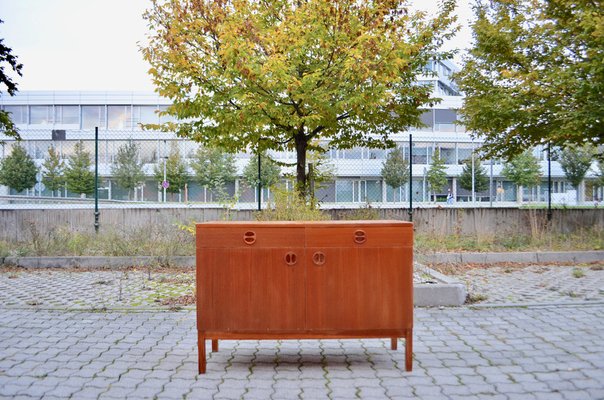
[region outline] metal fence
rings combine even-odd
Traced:
[[[23,146],[38,168],[35,186],[20,192],[10,187],[0,187],[0,204],[38,204],[42,202],[91,202],[95,193],[78,191],[75,185],[63,181],[54,191],[48,179],[50,150],[56,152],[58,159],[64,164],[63,173],[70,169],[77,153],[90,160],[89,171],[95,168],[95,148],[98,171],[98,199],[103,203],[113,202],[134,207],[152,205],[190,205],[231,207],[240,209],[266,207],[278,190],[291,190],[295,185],[296,154],[292,151],[268,151],[268,157],[260,167],[261,176],[271,173],[276,176],[265,178],[272,182],[258,190],[257,159],[253,151],[234,154],[220,159],[222,169],[232,169],[231,175],[226,177],[216,165],[217,161],[196,143],[165,132],[136,130],[100,130],[96,143],[94,130],[24,130],[22,142],[6,141],[0,148],[0,160],[9,156],[16,145]],[[312,167],[305,166],[314,185],[314,197],[322,207],[407,207],[410,203],[416,205],[498,206],[521,202],[548,202],[547,159],[539,150],[535,153],[541,160],[544,176],[541,185],[520,190],[502,176],[503,163],[498,160],[482,160],[479,167],[488,180],[487,187],[474,191],[461,181],[465,160],[476,158],[470,166],[478,168],[479,162],[476,150],[479,145],[460,132],[416,132],[393,135],[405,164],[398,166],[397,172],[406,177],[398,187],[392,187],[385,178],[385,164],[391,149],[372,149],[364,148],[340,149],[330,148],[328,143],[320,143],[325,153],[309,155],[308,160]],[[552,203],[574,204],[577,199],[592,204],[602,197],[602,189],[589,178],[580,189],[580,197],[573,192],[557,162],[552,164]],[[430,174],[436,149],[444,163],[445,182],[439,187],[430,186]],[[277,163],[277,168],[271,166],[271,159]],[[81,179],[88,179],[87,174],[81,174]]]

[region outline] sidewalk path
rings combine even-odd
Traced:
[[[517,265],[492,266],[483,265],[462,269],[453,276],[466,283],[469,295],[483,303],[495,304],[510,303],[565,303],[597,301],[604,302],[604,268],[601,264],[576,266],[546,265]]]
[[[604,340],[600,331],[604,323],[604,309],[600,306],[566,306],[558,307],[495,309],[416,309],[414,372],[404,372],[404,351],[390,351],[388,340],[223,341],[219,352],[211,354],[206,375],[197,375],[194,311],[168,312],[95,313],[0,309],[0,399],[18,398],[29,399],[146,399],[384,399],[604,399]]]

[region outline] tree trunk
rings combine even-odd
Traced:
[[[308,140],[303,132],[299,132],[295,137],[295,142],[297,159],[296,170],[296,176],[297,190],[300,197],[305,198],[307,193],[306,159],[308,143]]]

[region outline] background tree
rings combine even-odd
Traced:
[[[482,192],[489,189],[489,178],[481,163],[481,158],[475,155],[474,160],[474,192]],[[462,172],[458,178],[458,182],[461,188],[472,192],[472,159],[470,158],[463,160]]]
[[[312,146],[316,149],[308,152],[307,162],[312,165],[312,173],[309,166],[307,177],[309,183],[309,187],[307,191],[308,203],[311,209],[315,209],[321,200],[316,198],[315,193],[322,188],[326,187],[329,182],[335,182],[336,167],[332,161],[326,156],[326,151],[319,146]],[[312,188],[310,183],[312,179]]]
[[[144,183],[145,177],[143,169],[143,163],[140,157],[139,145],[135,141],[130,141],[119,147],[115,160],[115,162],[111,167],[112,174],[116,180],[118,186],[128,190],[128,199],[131,200],[131,191]]]
[[[169,183],[169,187],[165,191],[169,193],[179,193],[185,186],[189,179],[186,162],[182,157],[178,148],[177,142],[172,142],[170,153],[166,161],[166,179]],[[155,167],[155,178],[159,185],[164,181],[164,160],[160,158],[160,162]]]
[[[206,187],[220,196],[226,196],[226,184],[236,181],[237,175],[237,170],[234,155],[225,152],[220,148],[200,146],[197,151],[190,164],[195,174],[194,179],[202,186]]]
[[[68,157],[68,164],[65,170],[65,180],[67,189],[73,193],[77,193],[84,197],[88,195],[94,194],[95,186],[95,179],[94,174],[91,170],[91,165],[92,165],[90,153],[85,151],[83,142],[80,141],[74,145],[74,153]]]
[[[455,78],[466,97],[461,112],[466,127],[485,140],[483,148],[489,156],[502,156],[507,159],[519,154],[529,147],[547,143],[560,147],[590,143],[596,145],[604,144],[604,35],[602,31],[604,20],[601,1],[555,0],[495,0],[479,1],[475,8],[476,20],[473,24],[474,43],[463,69]]]
[[[502,171],[502,175],[517,185],[517,201],[522,203],[522,191],[523,187],[531,187],[539,185],[541,181],[541,168],[538,160],[529,150],[515,157],[504,165]]]
[[[65,162],[61,158],[53,145],[48,148],[48,154],[42,165],[42,182],[48,190],[50,190],[53,196],[55,192],[63,188],[65,184]]]
[[[395,148],[388,153],[382,167],[381,174],[386,184],[395,189],[399,188],[408,182],[409,174],[409,162],[404,157],[402,148]]]
[[[435,103],[430,87],[416,84],[418,76],[425,74],[425,65],[431,60],[449,57],[450,53],[439,52],[440,43],[454,34],[454,0],[443,0],[439,14],[431,19],[421,12],[410,12],[406,3],[397,1],[373,2],[346,0],[263,1],[243,0],[235,2],[184,0],[168,2],[153,0],[153,7],[144,14],[152,32],[147,47],[141,49],[151,67],[150,72],[160,94],[173,102],[166,112],[178,118],[180,122],[162,127],[205,144],[219,145],[234,153],[261,144],[261,150],[296,150],[296,184],[302,195],[306,190],[307,151],[313,149],[312,141],[321,138],[335,148],[350,148],[358,145],[383,148],[395,146],[389,135],[419,125],[422,109]]]
[[[578,147],[574,146],[563,149],[558,160],[564,172],[566,177],[574,188],[576,189],[576,199],[578,203],[582,200],[582,196],[580,194],[580,185],[591,166],[593,161],[595,152],[592,147]]]
[[[279,181],[281,174],[281,168],[276,162],[265,153],[261,153],[261,168],[260,181],[262,188],[268,188],[274,185]],[[247,185],[252,188],[257,188],[259,183],[258,178],[258,157],[256,154],[251,157],[249,162],[244,169],[243,174],[243,178]]]
[[[36,175],[38,170],[32,158],[27,153],[21,145],[15,144],[12,149],[11,154],[0,161],[0,184],[7,186],[13,189],[17,192],[32,188],[36,183]]]
[[[432,158],[432,162],[427,173],[426,179],[428,183],[429,189],[433,196],[433,201],[437,202],[436,201],[436,194],[444,189],[448,182],[447,177],[445,162],[440,155],[440,150],[437,148],[435,148]]]
[[[21,72],[23,65],[17,62],[17,57],[12,54],[12,49],[8,47],[3,43],[5,39],[0,39],[0,84],[6,87],[7,93],[12,97],[17,91],[17,84],[13,82],[11,78],[5,74],[5,64],[7,64],[10,69],[18,75],[22,76]],[[10,113],[4,110],[0,110],[0,133],[10,137],[13,137],[19,139],[20,137],[16,128],[10,117]],[[0,144],[4,143],[1,139]],[[1,19],[0,24],[3,22]],[[0,89],[0,95],[2,92]]]

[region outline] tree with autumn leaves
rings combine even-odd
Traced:
[[[438,101],[431,96],[431,87],[416,84],[418,76],[426,74],[425,66],[430,60],[450,57],[449,53],[439,52],[441,43],[455,33],[454,0],[443,0],[440,12],[432,19],[422,12],[412,12],[406,3],[400,1],[312,0],[284,0],[266,1],[244,0],[189,0],[171,1],[153,0],[152,6],[144,15],[151,30],[148,45],[141,50],[151,66],[150,71],[159,94],[173,101],[166,112],[180,121],[160,127],[210,146],[218,146],[234,152],[252,149],[256,152],[289,150],[296,152],[296,178],[298,191],[303,195],[307,192],[307,155],[319,138],[329,141],[333,148],[370,147],[393,147],[392,134],[420,124],[422,110]]]
[[[466,58],[464,68],[455,78],[466,97],[461,112],[464,124],[477,137],[484,139],[485,143],[481,150],[488,156],[502,157],[509,160],[523,153],[527,148],[539,145],[547,145],[559,148],[588,145],[599,146],[604,145],[604,54],[604,17],[601,1],[553,0],[483,0],[476,3],[475,10],[476,19],[473,24],[474,44]]]

